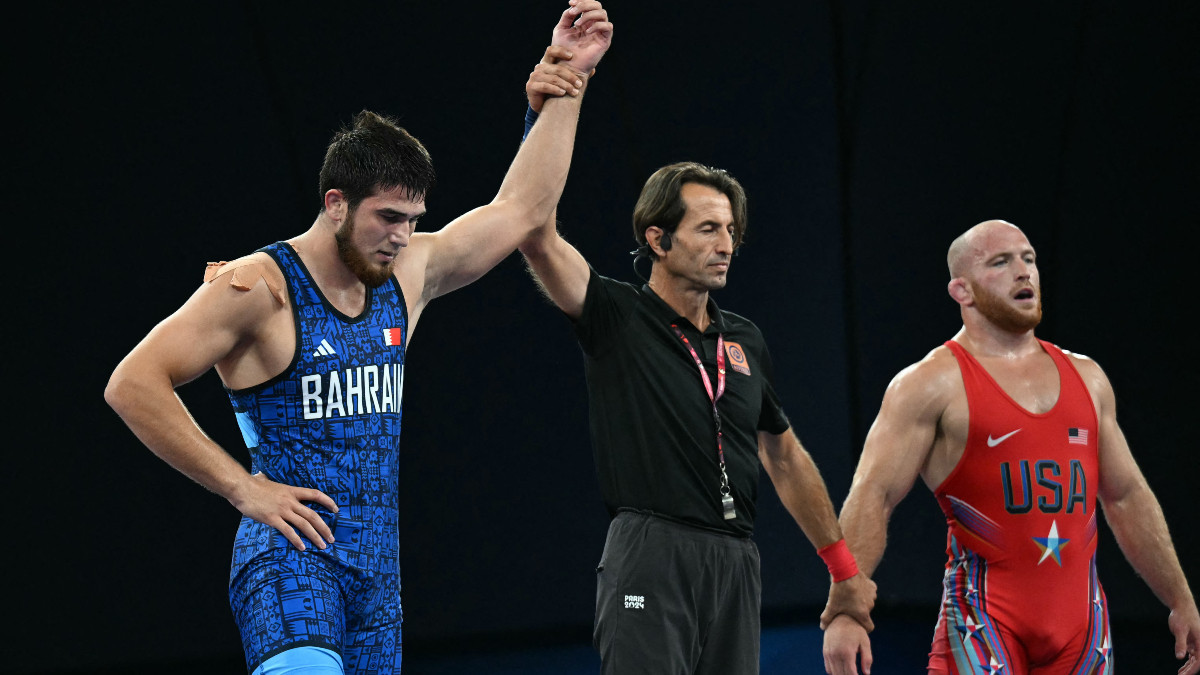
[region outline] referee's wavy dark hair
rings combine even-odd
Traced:
[[[708,186],[726,195],[730,201],[733,219],[733,242],[735,248],[741,245],[747,225],[746,198],[744,190],[740,183],[726,171],[693,162],[681,162],[664,166],[653,173],[645,183],[633,212],[633,232],[641,253],[653,260],[658,257],[646,244],[645,231],[652,226],[658,227],[668,234],[674,234],[685,213],[686,206],[681,197],[682,186],[686,183],[695,183]]]
[[[335,134],[329,143],[319,177],[320,200],[323,210],[325,194],[332,189],[337,189],[344,193],[351,211],[363,200],[378,192],[403,187],[407,198],[411,200],[421,200],[433,188],[436,178],[430,155],[422,144],[392,119],[364,109],[354,117],[351,126],[344,127]]]

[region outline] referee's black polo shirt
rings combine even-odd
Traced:
[[[611,516],[624,507],[650,512],[698,526],[744,536],[753,533],[760,462],[757,453],[757,431],[780,434],[790,428],[772,384],[772,363],[760,332],[748,319],[720,310],[710,296],[708,307],[711,323],[703,334],[644,285],[640,288],[601,276],[592,270],[583,310],[573,326],[585,354],[585,370],[589,395],[591,437],[601,492]],[[716,360],[718,332],[724,337],[726,352],[726,387],[719,404],[727,469],[738,518],[728,521],[723,518],[715,430],[710,401],[690,351],[670,326],[674,323],[683,331],[706,367],[715,394],[717,383]]]

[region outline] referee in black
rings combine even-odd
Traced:
[[[594,643],[601,656],[603,674],[758,674],[761,589],[758,551],[752,539],[759,465],[764,466],[784,505],[828,565],[833,579],[821,626],[838,614],[848,614],[869,630],[876,585],[859,572],[844,542],[828,492],[814,462],[793,433],[772,385],[771,361],[760,331],[746,318],[718,309],[709,292],[724,287],[733,253],[747,228],[744,188],[728,172],[689,162],[659,168],[646,183],[632,215],[638,255],[652,261],[648,284],[638,286],[599,276],[576,249],[558,235],[553,217],[520,248],[545,294],[570,318],[585,356],[592,442],[601,491],[612,519],[599,568]],[[534,124],[543,96],[530,88],[527,125]]]

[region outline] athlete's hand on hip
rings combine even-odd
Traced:
[[[229,500],[241,513],[257,521],[275,528],[298,550],[305,551],[306,547],[301,535],[322,550],[335,540],[328,524],[312,509],[302,502],[316,503],[334,513],[338,511],[337,504],[323,492],[315,489],[290,486],[269,480],[261,473],[255,473],[246,480]]]
[[[826,629],[834,617],[840,614],[848,615],[860,624],[869,632],[874,628],[869,612],[873,608],[876,596],[876,584],[861,572],[840,582],[831,583],[828,602],[820,618],[820,628]]]
[[[1194,603],[1189,607],[1179,610],[1171,610],[1168,620],[1168,626],[1175,639],[1175,655],[1177,659],[1188,659],[1178,671],[1179,675],[1194,675],[1200,672],[1200,616]]]
[[[571,5],[562,15],[553,32],[551,44],[568,48],[573,52],[573,57],[565,63],[579,73],[590,74],[611,45],[613,26],[600,2],[596,0],[570,0]]]
[[[856,666],[856,660],[861,656],[862,674],[869,675],[873,659],[867,631],[857,622],[849,616],[843,614],[833,618],[823,635],[823,654],[826,673],[830,675],[856,675],[860,672]]]

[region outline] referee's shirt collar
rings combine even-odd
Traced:
[[[700,333],[698,328],[693,325],[689,319],[681,315],[654,292],[648,284],[643,284],[642,289],[643,295],[647,300],[650,310],[653,314],[668,324],[681,322]],[[710,323],[703,334],[713,334],[725,332],[726,328],[724,319],[711,293],[709,293],[706,309],[710,319]]]

